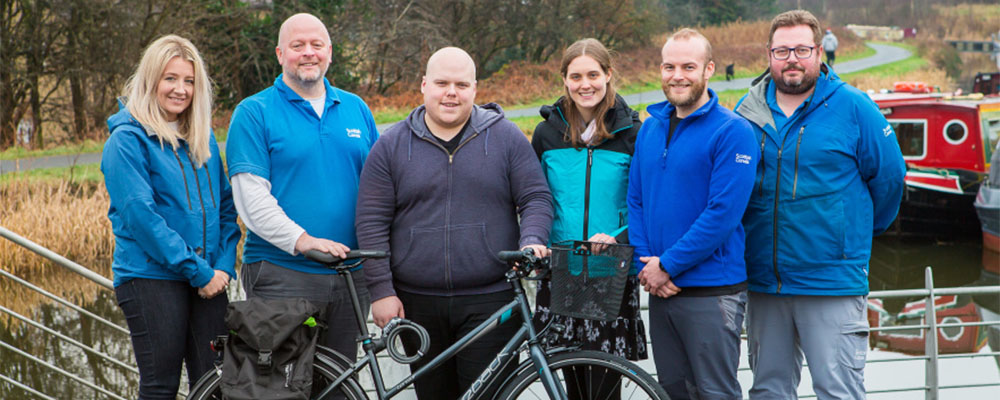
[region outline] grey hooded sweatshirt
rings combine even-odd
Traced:
[[[497,251],[515,250],[525,245],[547,243],[552,220],[552,197],[537,158],[524,134],[511,122],[505,119],[499,105],[491,103],[473,108],[469,124],[454,152],[450,155],[428,129],[424,120],[425,106],[416,107],[405,121],[396,124],[381,135],[369,154],[362,172],[356,213],[356,226],[359,245],[363,249],[392,250],[390,260],[367,260],[364,268],[372,301],[394,295],[396,288],[416,294],[447,296],[492,293],[510,288],[503,277],[508,267],[497,258]]]

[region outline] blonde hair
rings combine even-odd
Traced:
[[[577,57],[588,56],[598,63],[604,74],[610,74],[614,68],[612,55],[604,45],[596,39],[586,38],[576,41],[564,50],[560,68],[561,77],[566,78],[568,67]],[[595,125],[595,129],[592,143],[598,143],[611,137],[605,122],[606,114],[614,108],[616,100],[616,91],[614,87],[615,74],[607,84],[604,97],[595,107],[593,114]],[[564,86],[564,95],[562,103],[568,128],[565,135],[567,140],[575,147],[584,145],[581,135],[588,125],[584,122],[580,112],[573,101],[568,87]]]
[[[168,143],[176,150],[181,139],[188,141],[190,159],[200,168],[211,156],[210,143],[213,94],[212,85],[203,61],[194,45],[188,40],[176,35],[166,35],[154,41],[147,47],[135,72],[126,84],[123,93],[126,98],[126,106],[131,115],[147,129],[156,135],[162,146],[164,142]],[[194,68],[194,89],[191,105],[178,116],[178,129],[172,128],[165,119],[165,113],[157,99],[157,88],[163,72],[168,62],[175,57],[179,57],[192,63]]]

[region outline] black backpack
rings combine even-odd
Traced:
[[[322,309],[304,299],[272,299],[252,298],[245,301],[233,302],[228,305],[225,322],[230,334],[225,346],[221,383],[223,398],[235,400],[270,399],[308,399],[311,392],[314,356],[321,327],[316,321]]]

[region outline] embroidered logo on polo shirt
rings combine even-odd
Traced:
[[[737,153],[735,158],[735,162],[738,163],[746,164],[748,165],[752,159],[753,158],[749,155],[748,155]]]
[[[358,129],[347,128],[346,131],[348,137],[359,138],[361,137],[361,131],[362,130]]]

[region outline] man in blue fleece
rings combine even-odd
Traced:
[[[629,219],[629,238],[642,269],[639,274],[640,282],[650,294],[649,318],[653,352],[659,382],[673,399],[741,399],[741,391],[737,378],[741,334],[746,298],[746,275],[743,257],[744,233],[740,221],[749,198],[759,154],[750,125],[743,119],[718,104],[717,95],[706,86],[715,69],[710,42],[695,30],[683,29],[670,36],[662,50],[661,78],[667,101],[649,106],[650,115],[639,132],[631,167],[628,195]]]
[[[746,255],[749,295],[747,317],[748,351],[754,378],[750,399],[796,399],[803,358],[807,358],[815,392],[820,399],[864,399],[863,369],[866,361],[868,327],[865,298],[868,293],[868,265],[873,235],[883,232],[894,220],[899,207],[904,186],[905,165],[893,130],[869,96],[844,82],[820,60],[822,36],[818,20],[808,11],[796,10],[777,15],[772,21],[768,43],[769,70],[757,79],[735,110],[755,126],[755,132],[763,157],[743,222],[747,234]]]
[[[480,106],[474,104],[476,90],[475,65],[471,57],[461,49],[450,47],[436,51],[429,59],[421,87],[425,104],[413,110],[407,119],[389,128],[373,147],[361,175],[356,224],[359,243],[365,249],[391,250],[391,259],[368,261],[365,268],[374,322],[381,327],[394,317],[408,318],[426,328],[430,337],[429,352],[411,366],[412,372],[420,368],[515,297],[504,275],[509,268],[497,258],[497,251],[531,247],[537,255],[545,255],[552,218],[552,198],[534,150],[523,133],[513,123],[505,119],[499,106],[492,103]],[[432,372],[416,380],[414,389],[419,399],[456,399],[466,390],[520,327],[515,317],[466,348]],[[414,337],[403,337],[404,347],[412,353],[420,344]]]

